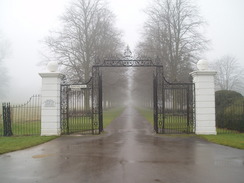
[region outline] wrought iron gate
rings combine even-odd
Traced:
[[[102,124],[103,126],[102,119],[102,109],[101,105],[102,97],[102,82],[99,72],[96,77],[92,77],[88,83],[82,84],[62,84],[61,87],[61,130],[62,134],[69,134],[73,133],[86,134],[100,134],[103,129]]]
[[[156,133],[193,133],[195,128],[194,117],[194,83],[168,83],[164,77],[163,67],[157,59],[154,63],[151,59],[133,60],[123,60],[109,59],[98,63],[92,67],[92,77],[88,83],[82,84],[63,84],[61,87],[61,129],[63,134],[77,133],[100,134],[103,130],[102,82],[102,75],[99,69],[101,67],[154,67],[155,69],[153,84],[153,95],[154,103],[153,107],[154,119],[154,129]]]
[[[195,131],[194,106],[194,83],[171,83],[167,82],[163,75],[159,75],[161,76],[155,75],[154,78],[154,126],[155,132],[160,134],[165,133],[194,133]]]

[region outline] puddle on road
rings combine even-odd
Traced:
[[[43,158],[51,156],[54,156],[54,154],[42,154],[38,155],[34,155],[31,157],[36,159],[39,158]]]

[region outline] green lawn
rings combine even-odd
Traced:
[[[92,121],[92,117],[90,116],[79,116],[75,117],[70,117],[67,122],[68,124],[65,129],[64,128],[65,133],[75,133],[80,132],[86,134],[86,133],[90,133],[91,130],[98,130],[99,126],[98,127],[98,122],[96,126],[93,126]],[[106,128],[112,121],[114,119],[119,116],[124,109],[123,107],[119,108],[115,108],[103,111],[103,128]]]
[[[244,133],[237,133],[237,131],[222,129],[217,129],[218,135],[196,135],[196,136],[207,140],[214,143],[232,147],[242,149],[244,149]],[[137,109],[140,113],[141,114],[153,125],[153,114],[152,110],[141,109]],[[172,122],[171,127],[173,127],[174,126]],[[173,136],[180,136],[178,135],[170,135]],[[166,121],[166,126],[167,124],[167,119]],[[168,127],[170,127],[169,125]],[[166,127],[167,129],[167,126]]]
[[[147,119],[148,122],[150,122],[150,124],[154,125],[153,116],[153,111],[151,110],[139,108],[137,108],[138,112]]]
[[[11,124],[13,135],[17,136],[22,135],[40,135],[41,131],[41,122],[39,121],[31,121],[27,122],[16,122]],[[3,134],[3,123],[0,123],[0,136],[4,135]]]
[[[58,137],[56,136],[20,136],[16,137],[0,137],[0,154],[1,154],[14,151],[23,149],[34,146],[38,145],[43,143],[54,139]]]
[[[166,113],[164,117],[164,129],[179,131],[179,132],[184,131],[192,132],[193,130],[193,125],[191,125],[187,126],[187,120],[186,116],[182,115],[176,115],[168,114]],[[141,115],[143,115],[147,120],[148,121],[153,125],[154,125],[153,112],[152,110],[146,109],[137,109]],[[160,123],[160,118],[159,121],[159,129],[161,124],[161,129],[163,124],[162,122]],[[162,121],[162,118],[161,120]]]
[[[14,151],[23,149],[37,145],[41,144],[54,139],[58,137],[56,136],[22,136],[2,137],[0,135],[0,154],[1,154]],[[104,128],[109,125],[112,121],[114,119],[119,116],[124,109],[125,108],[114,108],[116,109],[111,109],[103,112],[103,114]],[[17,131],[15,130],[21,130],[17,133],[19,134],[23,134],[27,133],[31,131],[32,132],[34,127],[36,127],[36,130],[39,131],[40,127],[39,123],[35,123],[37,124],[33,124],[29,127],[17,125],[13,125],[12,128],[13,126],[12,130],[16,136]],[[76,120],[72,120],[74,121],[71,121],[72,128],[74,128],[78,125]],[[89,119],[85,120],[85,117],[83,122],[82,120],[83,125],[87,123],[91,124]],[[83,127],[87,129],[90,128],[90,125],[86,125],[87,126]]]
[[[123,107],[119,107],[121,108],[116,108],[104,111],[103,114],[103,127],[105,128],[116,118],[121,114],[124,109]]]
[[[244,133],[235,133],[233,134],[226,134],[210,135],[198,135],[202,138],[214,143],[219,144],[236,148],[243,149],[244,149]]]
[[[84,132],[92,130],[93,126],[92,128],[92,121],[91,116],[78,116],[76,117],[70,117],[67,121],[67,125],[65,129],[65,133],[69,134],[70,133],[80,132]]]
[[[235,130],[231,130],[224,128],[217,128],[217,134],[234,134],[239,133],[239,132]]]

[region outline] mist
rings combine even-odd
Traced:
[[[123,106],[135,106],[152,107],[153,101],[153,75],[155,72],[155,68],[151,67],[140,68],[134,67],[127,67],[123,68],[113,67],[105,68],[100,69],[102,75],[103,91],[103,106],[105,109],[114,107]]]
[[[48,35],[50,31],[60,27],[60,17],[64,12],[71,0],[44,0],[40,1],[26,0],[2,0],[0,3],[0,32],[10,43],[10,55],[4,58],[3,65],[8,76],[8,81],[6,86],[4,86],[6,91],[1,100],[4,101],[9,101],[13,103],[22,103],[26,101],[34,94],[40,94],[41,88],[41,79],[38,73],[46,70],[45,66],[39,64],[45,60],[42,55],[44,50],[43,45],[43,39]],[[193,1],[199,8],[200,13],[207,24],[204,31],[205,36],[211,41],[209,49],[202,54],[202,58],[212,62],[226,54],[234,56],[243,68],[244,66],[244,56],[243,52],[244,44],[244,22],[242,19],[244,16],[243,6],[244,8],[244,1],[240,0],[226,0],[224,1],[202,0]],[[124,43],[129,45],[133,52],[137,44],[141,39],[143,29],[143,25],[146,20],[146,16],[144,12],[151,1],[147,0],[137,0],[133,1],[125,0],[108,0],[109,6],[111,10],[116,16],[116,20],[115,24],[118,29],[122,30],[122,39]],[[152,95],[148,88],[151,88],[151,83],[147,83],[139,85],[138,83],[143,74],[137,77],[135,73],[136,68],[129,68],[126,72],[128,75],[128,81],[125,77],[122,82],[127,83],[127,86],[122,89],[117,89],[118,95],[124,104],[137,103],[141,101],[145,94],[138,94],[148,90],[148,95]],[[152,74],[148,74],[149,79]],[[147,89],[145,85],[149,85]]]

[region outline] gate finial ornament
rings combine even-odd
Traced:
[[[133,58],[133,56],[131,55],[133,55],[129,47],[129,46],[128,44],[124,52],[124,59],[127,60],[132,60]]]

